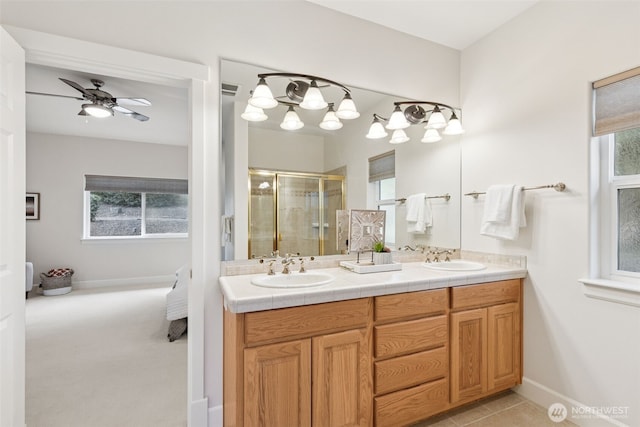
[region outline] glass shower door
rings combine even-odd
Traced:
[[[276,238],[276,200],[275,193],[276,177],[275,173],[261,172],[257,172],[251,171],[250,176],[249,188],[250,193],[249,206],[249,258],[265,256],[269,256],[273,251],[277,249]]]
[[[299,175],[277,174],[277,246],[281,255],[288,253],[299,253],[303,256],[320,254],[320,238],[319,233],[320,219],[320,181],[318,177]]]

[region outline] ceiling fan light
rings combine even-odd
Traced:
[[[241,115],[242,118],[248,121],[253,122],[258,122],[266,120],[268,117],[261,108],[255,107],[248,103],[244,111]]]
[[[378,118],[374,116],[374,119],[372,123],[366,136],[366,138],[371,139],[379,139],[387,136],[388,134],[382,124]]]
[[[462,127],[460,120],[459,120],[454,112],[451,117],[448,124],[445,129],[444,128],[443,134],[448,135],[460,135],[464,133],[465,132],[463,128]]]
[[[403,129],[398,129],[393,132],[391,140],[389,142],[392,144],[398,144],[403,143],[409,141],[410,138],[408,137]]]
[[[312,80],[310,85],[302,101],[299,105],[302,108],[309,110],[317,110],[327,108],[328,104],[324,99],[322,94],[315,80]]]
[[[257,108],[269,109],[278,106],[278,101],[274,97],[264,78],[260,78],[258,84],[254,90],[252,95],[248,103]]]
[[[439,133],[438,130],[434,129],[427,129],[422,139],[421,138],[421,142],[426,143],[432,143],[440,141],[442,138]]]
[[[285,115],[280,127],[285,130],[296,130],[301,129],[305,124],[302,122],[292,106],[288,106],[290,107]]]
[[[340,104],[336,113],[337,118],[348,120],[357,118],[361,115],[357,110],[354,102],[351,97],[350,93],[346,93]]]
[[[410,126],[410,123],[406,119],[399,105],[396,105],[395,109],[390,117],[387,125],[386,126],[387,129],[394,130],[404,129]]]
[[[425,128],[440,129],[445,127],[447,123],[446,120],[439,107],[436,105],[429,118],[427,124]]]
[[[100,118],[104,118],[115,115],[112,109],[103,105],[99,104],[83,104],[82,109],[85,113],[94,117]]]
[[[343,123],[339,119],[336,114],[332,106],[330,106],[322,121],[319,125],[320,128],[327,130],[335,130],[339,129],[343,127]]]

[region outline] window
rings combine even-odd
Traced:
[[[590,244],[590,278],[581,280],[585,285],[585,294],[592,297],[639,306],[639,299],[631,294],[640,292],[640,67],[594,82],[593,135],[591,146],[591,198],[590,215],[591,221]]]
[[[84,232],[85,238],[128,238],[163,237],[186,237],[188,230],[188,200],[186,180],[85,175],[85,209]]]
[[[601,273],[612,279],[626,281],[636,279],[640,282],[640,128],[634,128],[599,137],[600,153],[600,187],[601,191],[599,207],[602,212],[599,226],[602,239],[600,259]]]
[[[369,159],[369,182],[374,185],[375,203],[376,209],[385,211],[385,245],[391,247],[395,247],[395,219],[396,213],[395,190],[395,152],[391,151]]]

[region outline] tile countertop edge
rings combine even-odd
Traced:
[[[487,269],[478,271],[436,272],[431,271],[427,273],[419,263],[408,263],[403,265],[403,270],[392,272],[364,274],[358,274],[338,268],[319,269],[335,276],[335,280],[330,284],[306,289],[290,289],[258,287],[250,283],[251,278],[264,275],[265,273],[234,276],[221,276],[219,282],[224,298],[224,308],[234,313],[241,313],[322,303],[376,296],[474,284],[521,278],[527,277],[526,268],[487,264]]]

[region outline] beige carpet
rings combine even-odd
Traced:
[[[170,427],[187,426],[187,335],[172,343],[167,340],[166,297],[171,285],[119,287],[115,290],[95,289],[74,290],[68,294],[60,296],[43,296],[34,288],[26,303],[26,427]]]

